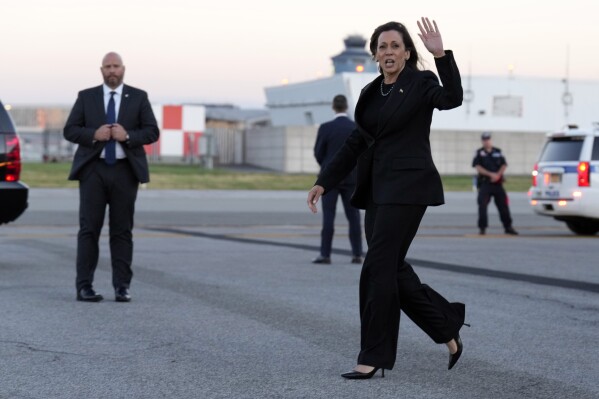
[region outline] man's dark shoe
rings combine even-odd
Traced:
[[[480,228],[479,233],[481,235],[485,235],[486,233],[486,229],[484,228]]]
[[[98,302],[102,300],[103,300],[103,296],[97,293],[90,287],[86,288],[83,288],[77,292],[77,301],[94,302]]]
[[[505,229],[505,234],[512,235],[516,235],[520,234],[512,227],[510,227]]]
[[[312,263],[317,264],[331,264],[331,260],[330,257],[327,257],[319,256],[313,260]]]
[[[360,256],[353,256],[351,260],[351,263],[354,264],[362,264],[364,259]]]
[[[130,302],[131,300],[131,296],[127,287],[120,287],[116,289],[115,290],[115,301],[118,302]]]

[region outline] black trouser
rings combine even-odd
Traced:
[[[491,198],[493,197],[500,216],[500,219],[505,229],[506,229],[512,226],[512,221],[508,204],[508,198],[502,184],[494,184],[489,182],[485,182],[480,186],[478,194],[478,210],[479,216],[478,223],[478,227],[482,229],[487,228],[488,224],[487,208]]]
[[[346,217],[349,223],[349,237],[353,256],[362,256],[362,244],[360,215],[359,210],[353,207],[350,203],[351,196],[355,187],[352,185],[342,185],[329,191],[322,198],[323,227],[321,231],[321,241],[320,254],[324,257],[330,257],[334,232],[334,222],[336,214],[336,208],[338,196],[341,196],[342,202]]]
[[[436,343],[447,343],[456,336],[464,321],[465,307],[460,303],[450,303],[430,287],[421,283],[412,266],[404,260],[427,206],[411,205],[384,205],[378,206],[371,203],[366,210],[365,223],[368,250],[362,270],[360,281],[361,349],[357,363],[371,366],[392,369],[395,363],[401,310]]]
[[[99,255],[99,239],[104,221],[106,206],[109,205],[109,228],[112,271],[112,282],[114,287],[129,287],[132,277],[131,269],[133,249],[132,233],[135,202],[139,184],[127,160],[119,160],[115,165],[109,166],[102,160],[98,160],[91,171],[79,182],[80,202],[79,216],[80,220],[80,229],[78,234],[77,251],[77,269],[76,286],[77,290],[92,286],[95,270],[97,266]]]

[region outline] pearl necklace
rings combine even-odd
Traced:
[[[390,94],[394,87],[396,82],[394,82],[390,89],[387,93],[384,93],[383,89],[383,85],[384,79],[380,81],[382,82],[381,83],[380,90],[382,96],[388,96]]]

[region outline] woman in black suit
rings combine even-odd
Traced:
[[[322,172],[308,195],[308,205],[314,213],[320,196],[333,187],[357,165],[357,183],[351,205],[366,210],[365,227],[368,250],[360,277],[361,347],[356,368],[341,376],[351,379],[364,379],[372,377],[378,369],[392,369],[395,362],[401,310],[437,343],[447,344],[449,351],[449,370],[454,366],[463,351],[459,331],[464,323],[465,305],[460,303],[450,303],[430,287],[421,283],[412,266],[404,260],[427,207],[444,204],[442,183],[432,159],[429,138],[433,109],[451,109],[461,105],[463,94],[460,75],[451,51],[444,49],[441,36],[434,20],[432,25],[428,18],[422,18],[422,24],[418,21],[419,35],[428,51],[433,54],[443,87],[433,72],[418,69],[419,55],[406,28],[400,23],[390,22],[376,28],[370,40],[370,49],[374,59],[378,62],[381,75],[363,89],[356,106],[355,117],[357,127],[331,162]]]

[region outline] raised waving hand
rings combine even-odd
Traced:
[[[417,21],[418,26],[421,32],[418,34],[426,48],[434,57],[441,57],[445,55],[441,34],[437,26],[436,21],[432,20],[432,25],[430,21],[427,17],[422,17],[422,21]]]

